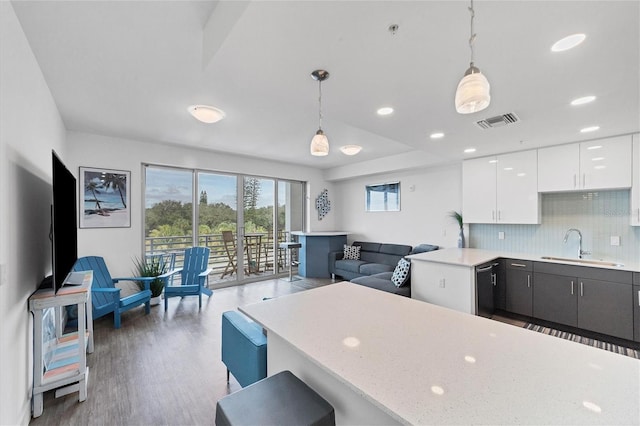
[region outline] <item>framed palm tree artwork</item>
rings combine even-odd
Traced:
[[[131,227],[130,201],[130,185],[131,175],[130,171],[124,171],[84,167],[80,167],[80,228],[100,228]]]

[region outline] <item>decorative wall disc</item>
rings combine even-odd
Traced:
[[[321,193],[316,199],[316,208],[318,212],[318,220],[322,220],[328,213],[330,211],[331,205],[328,195],[328,190],[324,189]]]

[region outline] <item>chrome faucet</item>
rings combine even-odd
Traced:
[[[584,251],[582,249],[582,234],[580,230],[575,228],[570,228],[565,234],[563,242],[566,243],[571,232],[574,231],[578,234],[579,241],[578,242],[578,258],[582,259],[583,255],[590,255],[591,253],[592,252]]]

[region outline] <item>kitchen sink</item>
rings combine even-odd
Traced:
[[[542,256],[541,259],[558,261],[562,262],[566,262],[582,264],[589,265],[607,266],[614,267],[623,267],[625,264],[614,262],[597,260],[569,258],[548,256]]]

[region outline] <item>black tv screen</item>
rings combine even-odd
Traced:
[[[71,270],[77,259],[77,211],[76,198],[77,190],[75,177],[62,162],[56,153],[52,150],[53,195],[51,236],[52,242],[52,268],[54,293],[58,291],[62,286],[67,275]]]

